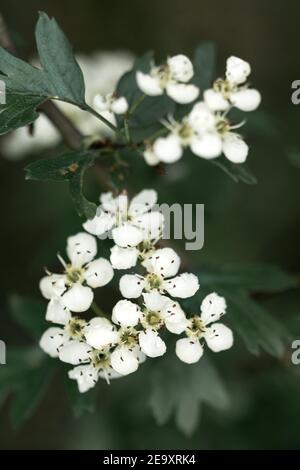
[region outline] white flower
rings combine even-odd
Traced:
[[[162,235],[164,220],[163,215],[158,211],[151,211],[157,200],[157,195],[156,191],[146,189],[137,194],[129,203],[128,198],[126,194],[121,194],[117,197],[113,197],[112,193],[103,193],[100,198],[101,204],[98,209],[95,217],[83,224],[84,229],[95,235],[100,236],[111,230],[113,239],[116,244],[111,250],[111,255],[110,260],[114,269],[127,269],[136,265],[137,260],[139,256],[143,257],[153,249],[154,245]]]
[[[219,352],[231,348],[233,344],[233,335],[231,329],[221,323],[212,323],[218,321],[222,315],[224,315],[226,311],[226,302],[224,298],[219,296],[215,293],[212,293],[206,296],[201,305],[201,316],[196,315],[189,319],[186,331],[187,338],[179,339],[176,343],[176,354],[180,360],[189,364],[194,363],[199,361],[203,354],[203,346],[200,341],[204,339],[208,347],[215,352]]]
[[[70,311],[75,312],[82,312],[88,310],[92,304],[94,295],[92,289],[103,286],[110,282],[113,276],[113,269],[109,261],[103,258],[94,259],[97,252],[97,246],[95,238],[88,234],[82,232],[68,238],[66,250],[71,263],[67,264],[59,257],[65,269],[64,274],[50,274],[44,277],[40,282],[40,289],[43,296],[50,301],[47,309],[46,320],[64,324],[66,319],[70,318]]]
[[[167,163],[171,163],[179,159],[183,154],[184,148],[189,147],[194,154],[205,159],[212,159],[220,156],[223,152],[226,157],[234,163],[242,163],[246,160],[248,153],[248,146],[240,136],[233,131],[237,126],[232,126],[226,116],[222,113],[213,111],[203,102],[198,102],[194,106],[190,114],[183,119],[181,123],[174,121],[164,124],[172,131],[165,137],[161,137],[156,140],[153,145],[153,152],[160,161]]]
[[[59,357],[62,361],[70,363],[75,365],[80,363],[89,362],[89,352],[91,351],[91,347],[83,341],[84,337],[84,329],[86,325],[86,321],[73,316],[72,318],[65,318],[65,322],[60,321],[64,326],[63,328],[59,327],[51,327],[44,332],[39,342],[41,349],[52,357]]]
[[[233,56],[227,59],[226,78],[225,80],[219,79],[215,81],[212,88],[205,91],[203,96],[205,101],[212,111],[226,111],[232,106],[233,106],[243,111],[248,112],[255,110],[259,105],[261,101],[261,94],[255,89],[250,89],[247,84],[246,81],[251,71],[249,63],[236,57]]]
[[[115,113],[119,115],[124,114],[128,111],[128,103],[125,97],[117,97],[114,93],[110,93],[105,96],[99,94],[95,95],[93,101],[93,105],[94,109],[107,119],[111,123],[116,126],[117,122],[115,117]]]
[[[129,274],[121,276],[119,287],[124,298],[137,298],[141,295],[143,291],[150,292],[157,289],[160,293],[166,292],[175,297],[186,298],[195,294],[199,287],[198,278],[193,274],[189,273],[185,273],[175,276],[178,272],[180,264],[180,258],[172,248],[163,248],[155,251],[144,260],[142,264],[146,269],[148,273],[145,277],[137,274]]]
[[[177,55],[167,59],[165,64],[158,66],[153,65],[151,68],[149,73],[144,73],[139,70],[136,74],[136,78],[138,86],[146,95],[155,96],[162,95],[164,91],[175,101],[182,104],[189,103],[195,100],[199,94],[199,88],[192,84],[187,84],[194,75],[193,66],[190,60],[185,55]]]

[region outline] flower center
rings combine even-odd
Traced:
[[[67,326],[66,327],[68,333],[71,338],[76,339],[82,339],[84,335],[83,334],[83,330],[86,325],[86,321],[77,317],[73,317],[69,322]]]
[[[161,328],[162,327],[164,322],[163,321],[159,313],[154,311],[145,310],[144,315],[142,322],[143,327],[146,328],[153,328],[157,330]]]
[[[65,268],[65,273],[67,281],[68,284],[71,285],[78,282],[82,283],[84,280],[84,269],[82,268],[74,267],[71,265],[67,265],[66,270]]]
[[[105,369],[105,368],[109,367],[110,363],[110,356],[109,354],[99,350],[93,350],[91,354],[91,361],[94,366],[95,367],[101,369],[101,368]]]
[[[198,338],[198,339],[202,337],[206,330],[205,324],[203,322],[197,314],[190,319],[190,321],[189,325],[186,331],[187,336],[190,337],[194,338]]]
[[[163,64],[155,69],[153,72],[153,76],[157,77],[159,79],[160,85],[163,88],[165,88],[167,84],[170,80],[171,78],[171,74],[169,66],[167,64]]]
[[[214,82],[213,87],[214,91],[215,91],[222,94],[222,95],[225,99],[229,99],[232,91],[232,86],[228,80],[220,79],[218,79]]]
[[[120,341],[121,343],[129,348],[133,348],[137,343],[137,335],[138,335],[137,331],[133,328],[125,328],[121,330],[120,335]]]
[[[223,135],[230,131],[230,125],[229,120],[223,117],[221,117],[217,119],[216,124],[216,129],[219,134]]]
[[[187,122],[183,122],[178,129],[178,135],[180,138],[183,145],[188,145],[192,136],[193,136],[194,132],[193,128]]]
[[[146,282],[147,290],[151,291],[153,289],[159,289],[162,285],[163,281],[162,277],[159,276],[154,273],[151,273],[146,276]]]

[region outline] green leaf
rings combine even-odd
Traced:
[[[207,357],[203,357],[198,364],[186,366],[178,360],[168,358],[163,360],[160,368],[156,370],[153,375],[153,383],[150,398],[150,406],[156,420],[159,425],[165,424],[174,413],[177,427],[187,435],[190,436],[196,429],[199,423],[200,414],[203,404],[207,404],[219,410],[225,410],[229,405],[229,397],[225,388],[216,370]]]
[[[91,413],[95,411],[96,407],[97,393],[97,389],[95,388],[85,393],[80,393],[78,390],[77,382],[66,377],[64,383],[65,383],[65,387],[71,408],[73,414],[75,418],[80,418],[83,414],[87,413]]]
[[[74,174],[70,180],[69,185],[71,196],[74,204],[79,216],[83,216],[88,219],[91,219],[96,215],[97,205],[86,198],[83,193],[83,182],[85,170],[87,169],[88,165],[85,165],[78,171]]]
[[[42,12],[37,24],[36,33],[37,46],[40,54],[40,59],[43,69],[36,68],[19,59],[0,47],[0,79],[5,82],[6,92],[6,104],[0,105],[0,134],[31,123],[38,117],[37,107],[48,99],[57,99],[72,103],[82,108],[86,106],[84,98],[85,93],[83,75],[73,55],[70,45],[55,21]]]
[[[252,292],[277,292],[296,287],[297,283],[295,278],[276,266],[265,264],[244,264],[242,265],[228,265],[222,268],[216,267],[206,271],[200,272],[199,275],[201,286],[231,286],[240,287]]]
[[[193,63],[194,67],[194,75],[193,82],[200,87],[201,91],[211,87],[212,83],[215,78],[216,74],[216,49],[214,43],[210,41],[202,43],[197,47],[195,51]]]
[[[255,176],[249,169],[245,164],[235,164],[231,162],[223,156],[209,161],[221,169],[236,183],[241,182],[251,185],[257,184],[257,180]]]
[[[0,107],[0,134],[4,134],[12,130],[25,125],[32,123],[40,114],[36,111],[36,107],[43,101],[40,97],[33,95],[27,94],[14,94],[8,90],[6,94],[6,104],[3,109],[1,104]]]
[[[85,152],[71,152],[69,153],[49,158],[41,159],[34,162],[25,167],[25,175],[26,179],[33,180],[46,181],[61,182],[72,179],[76,173],[79,173],[84,166],[92,164],[93,160],[99,155],[97,153]]]
[[[232,290],[228,288],[226,289],[220,289],[219,293],[225,297],[228,305],[226,319],[226,323],[231,325],[232,329],[240,335],[249,351],[254,354],[259,354],[260,350],[264,350],[271,355],[278,357],[282,356],[289,338],[288,331],[283,323],[272,316],[263,308],[251,299],[245,291],[236,289]]]
[[[13,319],[31,336],[35,339],[39,338],[45,330],[47,328],[47,324],[45,320],[45,316],[46,306],[44,302],[39,301],[24,297],[26,298],[17,295],[13,295],[10,299],[10,306]]]
[[[71,46],[69,42],[60,28],[54,18],[50,19],[45,12],[41,12],[36,27],[36,41],[40,60],[48,86],[48,90],[54,95],[61,97],[65,100],[78,104],[85,105],[85,86],[82,72],[74,56]]]
[[[17,428],[22,425],[25,421],[31,417],[40,403],[51,379],[54,371],[55,361],[48,359],[47,358],[41,366],[28,372],[25,377],[23,382],[19,386],[15,393],[11,409],[11,419],[13,427]]]

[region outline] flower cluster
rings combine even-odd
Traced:
[[[211,350],[217,352],[231,348],[234,339],[230,329],[218,321],[226,310],[226,300],[215,293],[206,296],[201,305],[201,314],[187,315],[176,299],[191,297],[200,289],[198,279],[193,273],[178,273],[180,266],[180,257],[171,247],[159,248],[157,244],[162,235],[163,217],[159,211],[150,212],[158,199],[155,190],[143,190],[129,202],[126,193],[115,197],[111,193],[103,194],[96,218],[86,221],[83,227],[91,233],[82,232],[68,238],[66,250],[70,262],[66,263],[59,254],[64,271],[61,275],[48,272],[40,282],[40,290],[48,302],[46,320],[55,324],[45,331],[40,341],[41,348],[52,357],[74,366],[69,372],[69,378],[77,381],[79,390],[83,393],[94,387],[100,377],[109,383],[110,379],[127,375],[136,371],[141,363],[150,358],[162,356],[166,351],[165,332],[187,336],[176,341],[176,353],[179,359],[189,364],[197,361],[202,357],[204,340]],[[134,268],[139,272],[121,275],[119,286],[123,298],[115,304],[108,319],[94,303],[94,289],[104,286],[112,280],[115,269]],[[100,236],[109,231],[115,243],[111,250],[111,262],[103,258],[95,259],[97,252],[97,243],[94,235]],[[75,314],[86,312],[92,307],[99,315],[91,318],[82,318]]]
[[[192,153],[205,159],[213,159],[218,157],[223,153],[227,159],[234,163],[242,163],[246,160],[249,148],[241,136],[234,131],[245,123],[232,124],[228,114],[233,107],[245,112],[253,111],[259,106],[261,99],[260,93],[256,90],[249,87],[247,79],[251,71],[249,63],[234,56],[227,59],[226,78],[217,80],[213,83],[213,87],[204,91],[202,96],[202,100],[195,103],[190,111],[179,121],[175,120],[172,116],[162,122],[169,132],[166,136],[160,137],[153,141],[147,142],[144,151],[144,158],[149,165],[155,165],[160,162],[169,163],[175,162],[181,158],[186,148],[190,149]],[[168,59],[167,64],[160,67],[153,66],[149,75],[137,71],[136,81],[139,87],[147,95],[160,95],[165,88],[167,94],[178,103],[191,103],[199,96],[199,90],[195,85],[183,83],[191,79],[193,75],[193,66],[187,57],[179,55]]]

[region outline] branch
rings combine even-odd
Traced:
[[[67,146],[74,150],[80,149],[83,136],[80,132],[60,109],[51,101],[47,101],[38,107],[38,110],[44,113],[47,117],[60,132]],[[3,16],[0,11],[0,45],[12,54],[18,56],[17,51],[15,46],[12,41],[5,23]]]

